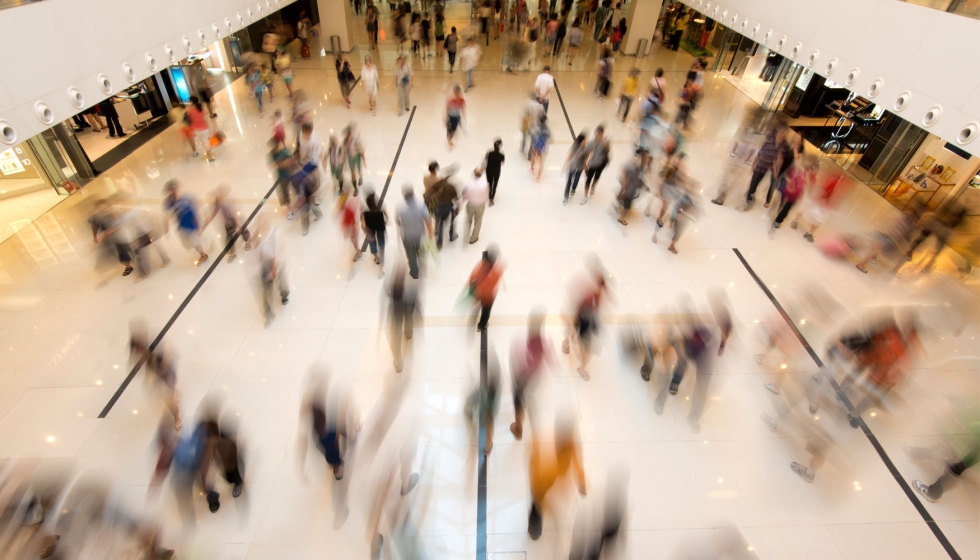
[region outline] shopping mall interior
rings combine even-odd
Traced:
[[[111,558],[247,560],[324,558],[551,559],[980,559],[980,211],[980,62],[968,45],[980,30],[980,5],[970,0],[875,0],[855,9],[874,23],[840,23],[844,0],[799,0],[792,9],[755,0],[634,0],[597,7],[588,0],[400,3],[327,0],[214,1],[215,6],[173,0],[0,0],[8,53],[84,20],[107,24],[107,36],[49,40],[32,55],[0,66],[0,523],[0,558]],[[910,21],[921,30],[922,40],[901,42]],[[336,61],[342,52],[355,81],[345,81]],[[962,45],[961,56],[927,57]]]

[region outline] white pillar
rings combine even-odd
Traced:
[[[330,36],[339,36],[341,43],[341,48],[345,53],[351,51],[353,47],[352,18],[350,3],[346,0],[316,0],[319,17],[320,37],[321,46],[328,51],[331,47]]]
[[[621,53],[628,55],[635,55],[640,39],[647,39],[647,50],[653,47],[653,37],[662,5],[662,0],[631,0],[629,7],[629,13],[627,17],[627,35],[621,47]]]

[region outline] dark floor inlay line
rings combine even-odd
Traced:
[[[558,97],[560,105],[562,109],[568,128],[570,135],[573,140],[576,138],[576,133],[575,133],[565,106],[556,80],[554,83],[555,87],[555,91]]]
[[[481,397],[480,402],[479,425],[479,433],[476,452],[478,459],[478,486],[477,509],[477,537],[476,556],[477,560],[486,560],[488,556],[487,549],[487,525],[486,521],[487,499],[487,464],[488,456],[484,453],[486,438],[486,428],[484,419],[487,412],[483,408],[486,402]],[[486,393],[488,384],[488,345],[487,328],[480,333],[481,340],[480,357],[480,387],[481,393]]]
[[[950,557],[954,560],[961,560],[961,558],[913,490],[905,480],[876,437],[863,419],[858,418],[859,426],[897,483]],[[755,272],[741,253],[737,248],[732,248],[735,254],[750,275],[763,291],[794,333],[818,367],[824,367],[822,361],[785,310],[762,280]],[[853,411],[853,406],[836,381],[830,376],[826,376],[833,388],[849,412]]]

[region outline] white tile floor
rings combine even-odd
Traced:
[[[265,160],[269,118],[261,118],[240,81],[218,94],[218,124],[230,137],[213,164],[190,157],[174,130],[165,132],[50,213],[44,230],[22,231],[0,247],[0,344],[4,366],[0,382],[0,457],[57,472],[93,472],[125,487],[125,499],[136,511],[163,521],[164,537],[187,557],[229,560],[276,558],[368,557],[365,524],[377,481],[403,440],[419,437],[414,468],[422,474],[414,501],[410,543],[434,558],[473,558],[477,546],[476,458],[461,410],[467,393],[478,380],[480,343],[454,304],[467,274],[486,244],[496,242],[509,266],[488,332],[489,348],[507,370],[507,348],[534,306],[553,316],[546,331],[557,344],[562,334],[556,318],[566,285],[587,252],[599,253],[614,280],[615,296],[589,383],[580,378],[567,358],[541,381],[533,411],[545,426],[558,408],[572,408],[578,421],[590,494],[582,500],[568,495],[538,542],[526,537],[528,501],[526,446],[505,429],[514,415],[505,382],[488,474],[487,541],[494,558],[566,557],[575,518],[600,504],[607,473],[624,466],[629,472],[628,528],[617,554],[623,558],[677,558],[700,553],[721,523],[732,522],[759,558],[938,559],[947,555],[864,436],[848,427],[840,408],[821,410],[819,423],[835,441],[827,465],[811,485],[800,480],[787,465],[806,456],[799,436],[766,430],[758,414],[773,411],[771,396],[761,385],[771,373],[754,361],[761,323],[778,320],[776,309],[731,251],[737,247],[820,352],[843,316],[890,303],[933,303],[954,298],[969,323],[957,338],[940,315],[928,312],[925,350],[904,387],[866,419],[906,481],[937,476],[937,464],[908,464],[901,445],[936,445],[967,432],[950,419],[950,394],[975,403],[980,392],[978,302],[969,288],[941,291],[915,275],[897,281],[882,268],[867,276],[827,259],[790,229],[769,240],[762,209],[746,214],[708,204],[703,218],[679,241],[677,257],[649,241],[653,223],[637,213],[625,229],[608,216],[618,169],[628,158],[631,131],[613,120],[612,102],[590,96],[592,53],[555,71],[569,119],[576,130],[607,122],[615,144],[612,164],[590,205],[561,207],[561,161],[568,138],[560,103],[550,105],[556,141],[542,183],[534,183],[518,155],[518,111],[536,74],[504,75],[495,66],[500,46],[493,44],[468,96],[469,122],[456,150],[446,150],[442,120],[444,94],[459,75],[442,72],[443,58],[416,62],[415,116],[393,175],[386,207],[393,212],[403,183],[417,186],[430,158],[471,169],[498,135],[509,159],[478,245],[448,244],[424,281],[425,325],[416,330],[404,375],[395,375],[379,321],[381,283],[369,258],[353,265],[333,214],[302,237],[297,223],[286,221],[274,198],[259,211],[283,230],[292,297],[270,330],[262,328],[252,254],[220,264],[172,325],[164,343],[176,353],[182,413],[190,420],[206,394],[219,395],[240,421],[247,454],[246,493],[235,501],[223,487],[223,508],[213,516],[198,502],[196,532],[183,532],[169,487],[148,489],[155,458],[150,447],[161,406],[138,375],[105,419],[95,418],[127,374],[127,325],[133,316],[144,316],[155,331],[165,324],[204,273],[173,237],[161,240],[175,261],[140,284],[118,277],[96,291],[91,239],[85,223],[90,197],[124,188],[155,206],[164,180],[177,176],[199,198],[226,181],[243,216],[250,213],[272,184]],[[728,352],[718,361],[699,435],[691,432],[685,420],[691,388],[686,381],[660,417],[653,412],[654,390],[619,353],[616,332],[629,313],[654,318],[686,292],[702,310],[706,293],[718,287],[728,295],[737,324]],[[297,416],[304,380],[314,366],[351,392],[367,431],[400,382],[406,392],[395,423],[379,451],[368,450],[349,470],[350,518],[334,530],[333,485],[319,462],[308,459],[303,478],[297,469]],[[383,186],[408,119],[395,114],[391,73],[395,49],[384,44],[379,57],[384,79],[378,116],[372,117],[359,90],[349,111],[338,101],[330,60],[318,58],[296,62],[296,85],[313,95],[318,130],[338,131],[351,120],[359,124],[367,150],[370,184]],[[748,100],[725,80],[709,76],[706,99],[695,115],[695,132],[688,147],[693,175],[711,195],[728,151],[728,140]],[[978,475],[968,471],[959,487],[927,509],[962,558],[980,559]],[[859,187],[843,207],[836,225],[846,231],[865,231],[894,209],[871,191]],[[821,285],[847,309],[823,322],[800,302],[804,287]],[[691,60],[689,55],[659,52],[639,63],[645,72],[665,66],[672,89]],[[789,371],[811,373],[816,367],[800,347]],[[223,241],[214,229],[205,238],[214,257]],[[389,265],[401,258],[397,242],[388,244]],[[617,79],[636,62],[621,56]],[[287,111],[289,101],[278,96],[272,105]]]

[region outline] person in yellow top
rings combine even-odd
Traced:
[[[638,92],[639,84],[639,76],[640,72],[638,68],[633,68],[629,73],[624,82],[622,89],[617,116],[621,115],[621,121],[625,123],[632,104]]]
[[[560,418],[556,420],[553,445],[542,441],[540,435],[532,431],[529,477],[532,501],[528,524],[528,534],[535,541],[542,533],[542,514],[547,505],[546,496],[550,489],[571,470],[581,496],[586,496],[585,475],[580,446],[575,439],[574,428],[571,423]]]

